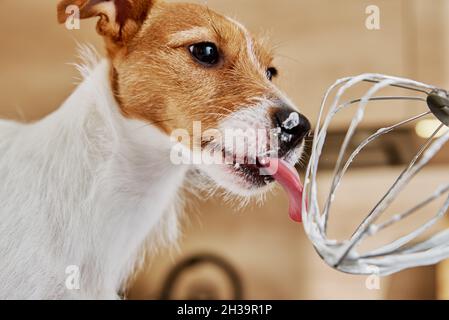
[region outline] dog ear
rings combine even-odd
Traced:
[[[117,45],[123,45],[137,33],[145,20],[155,0],[62,0],[57,7],[58,17],[59,23],[65,23],[67,19],[73,15],[73,10],[77,10],[79,14],[79,19],[85,19],[93,17],[99,17],[97,28],[98,33],[105,37],[110,41]]]

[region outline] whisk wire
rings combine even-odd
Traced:
[[[343,272],[359,274],[369,274],[370,266],[376,266],[381,274],[390,274],[409,267],[434,263],[449,256],[449,229],[434,235],[423,241],[410,245],[411,241],[424,233],[445,215],[449,207],[449,195],[435,215],[413,231],[381,247],[359,255],[355,250],[366,236],[372,236],[412,215],[435,200],[449,193],[449,184],[442,186],[426,199],[379,225],[374,224],[409,183],[445,144],[449,139],[449,132],[438,138],[435,138],[444,126],[443,122],[426,141],[387,191],[370,211],[348,240],[342,241],[327,239],[327,227],[330,210],[337,190],[344,176],[357,156],[367,145],[385,134],[432,114],[436,116],[433,109],[437,108],[441,111],[449,100],[445,95],[446,91],[413,80],[376,74],[365,74],[338,80],[327,90],[322,102],[312,146],[312,152],[306,172],[305,187],[306,195],[303,199],[303,217],[305,230],[321,257],[331,266]],[[345,156],[356,131],[364,117],[366,107],[371,102],[393,100],[426,102],[430,109],[386,128],[381,129],[361,142],[345,161]],[[318,188],[316,180],[319,163],[330,124],[338,112],[354,104],[359,105],[349,126],[337,157],[329,191],[324,203],[324,209],[320,211],[318,199]],[[374,83],[362,98],[354,99],[340,104],[341,97],[348,90],[362,82]],[[411,96],[375,96],[379,91],[388,86],[423,93],[427,97]],[[334,98],[325,115],[328,100],[334,90],[337,90]],[[429,100],[433,102],[432,108],[429,104]]]
[[[376,221],[385,210],[389,204],[393,201],[401,190],[410,179],[416,174],[418,170],[415,171],[413,175],[409,174],[414,166],[425,150],[429,147],[437,133],[438,133],[444,125],[440,125],[437,130],[435,130],[408,165],[402,172],[389,189],[383,196],[381,199],[369,213],[368,215],[355,231],[350,241],[346,250],[338,260],[337,267],[345,257],[348,255],[350,250],[359,242],[360,242],[367,233],[370,225]]]

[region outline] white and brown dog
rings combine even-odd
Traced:
[[[279,147],[279,157],[293,164],[299,159],[305,134],[310,130],[309,122],[295,110],[293,105],[270,81],[277,72],[272,65],[272,54],[241,25],[200,5],[167,3],[153,0],[63,0],[58,7],[58,16],[61,23],[67,19],[66,7],[73,5],[79,6],[81,18],[99,17],[97,31],[105,40],[108,57],[83,68],[84,81],[59,109],[40,121],[28,124],[0,120],[0,299],[115,299],[147,246],[156,247],[177,238],[179,193],[191,171],[200,171],[217,185],[237,195],[249,196],[267,191],[273,181],[258,174],[257,165],[242,164],[202,165],[175,164],[171,160],[174,142],[170,134],[181,127],[193,135],[193,122],[200,121],[204,129],[217,128],[222,131],[230,127],[275,129],[284,135]],[[68,266],[79,266],[79,285],[67,286]],[[204,140],[200,146],[205,150],[209,144]]]

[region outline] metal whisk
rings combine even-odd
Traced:
[[[449,257],[449,229],[432,235],[423,240],[416,241],[448,212],[449,204],[449,182],[441,186],[425,199],[382,223],[376,223],[412,179],[422,170],[449,139],[449,132],[437,137],[444,126],[449,126],[449,96],[447,91],[412,80],[378,74],[364,74],[359,76],[340,79],[327,90],[323,100],[315,132],[310,161],[306,172],[305,189],[303,204],[303,219],[305,231],[323,260],[332,267],[341,271],[353,274],[372,274],[374,270],[381,275],[388,275],[410,267],[434,264]],[[349,239],[341,241],[329,239],[327,230],[329,214],[337,191],[344,176],[357,156],[369,143],[394,130],[432,114],[442,123],[420,148],[417,153],[384,195],[379,200],[374,207],[369,209],[366,216]],[[345,155],[356,131],[364,117],[367,106],[374,101],[390,101],[399,100],[420,101],[428,107],[425,111],[394,125],[379,130],[367,138],[345,160]],[[358,103],[357,108],[340,149],[331,181],[330,190],[321,208],[318,199],[317,173],[329,126],[339,112]],[[446,198],[443,204],[433,217],[417,227],[412,232],[376,249],[365,252],[357,252],[363,241],[394,225],[416,213],[426,205],[444,196]],[[347,90],[362,83],[370,83],[370,88],[362,98],[344,102],[340,101]],[[377,96],[385,87],[394,87],[416,93],[416,96]],[[336,94],[333,102],[329,101],[332,94]]]

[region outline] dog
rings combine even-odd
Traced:
[[[277,75],[271,51],[238,22],[217,13],[202,5],[151,0],[62,0],[57,7],[59,23],[65,23],[72,7],[79,8],[79,19],[98,18],[97,31],[104,39],[107,55],[102,60],[85,50],[90,62],[82,66],[83,81],[57,111],[34,123],[22,123],[0,120],[0,299],[120,299],[119,293],[148,248],[159,248],[177,241],[184,186],[195,176],[236,196],[249,197],[262,194],[272,187],[274,180],[257,172],[258,165],[236,163],[236,154],[231,153],[232,163],[206,165],[201,163],[175,163],[173,154],[179,145],[191,151],[192,145],[174,140],[172,132],[181,128],[191,136],[195,135],[194,121],[200,122],[204,130],[216,129],[219,133],[230,128],[256,128],[276,131],[288,137],[278,143],[279,156],[293,165],[300,159],[310,123],[271,81]],[[204,140],[199,144],[200,152],[210,151],[211,144]],[[282,125],[293,116],[296,121],[292,127]]]

